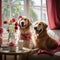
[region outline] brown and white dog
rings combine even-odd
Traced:
[[[43,22],[37,21],[39,22],[35,22],[34,27],[35,33],[35,37],[36,47],[44,50],[51,50],[56,49],[58,45],[56,41],[57,40],[52,39],[47,33],[47,25]]]
[[[20,36],[20,40],[24,40],[24,47],[25,47],[29,48],[31,37],[31,30],[30,29],[31,23],[28,18],[24,17],[21,17],[20,21],[19,19],[19,24]]]

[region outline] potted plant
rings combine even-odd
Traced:
[[[8,36],[8,42],[15,41],[15,33],[18,29],[18,23],[15,18],[11,18],[10,20],[4,20],[3,23],[5,24],[9,35]]]

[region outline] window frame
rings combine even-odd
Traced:
[[[29,18],[30,16],[29,17],[30,12],[29,14],[30,9],[30,5],[29,4],[30,0],[24,0],[24,4],[25,16]]]

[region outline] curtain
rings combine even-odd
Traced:
[[[0,0],[0,47],[2,43],[2,34],[3,30],[2,25],[2,0]]]
[[[48,17],[48,21],[49,23],[50,29],[60,29],[60,0],[46,0],[46,4]]]
[[[1,0],[0,1],[0,28],[2,25],[2,4]]]
[[[2,0],[0,0],[0,36],[1,36],[3,32],[2,23]]]

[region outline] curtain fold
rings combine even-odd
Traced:
[[[46,0],[46,4],[48,17],[48,21],[49,23],[50,29],[60,29],[60,17],[59,19],[60,15],[60,13],[59,15],[60,9],[59,11],[60,7],[58,7],[60,4],[60,0]],[[59,3],[58,4],[58,2],[59,2]]]
[[[0,0],[0,27],[2,27],[2,0]]]
[[[0,47],[2,43],[2,34],[3,30],[2,25],[2,0],[0,0]]]
[[[0,36],[1,36],[3,32],[2,23],[2,0],[0,0]]]

